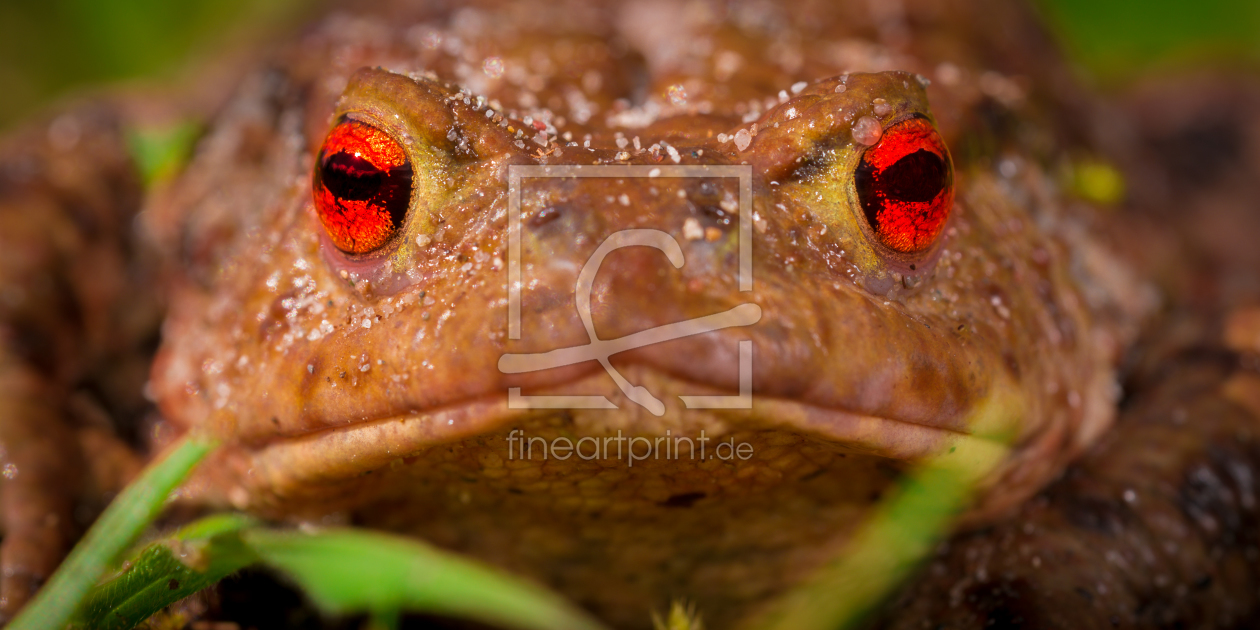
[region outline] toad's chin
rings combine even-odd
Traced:
[[[749,409],[687,409],[678,395],[735,395],[677,379],[642,365],[630,365],[621,374],[667,403],[660,417],[626,399],[603,370],[530,395],[604,395],[617,409],[512,409],[507,391],[433,410],[365,421],[254,446],[237,445],[224,449],[187,490],[209,499],[278,518],[357,523],[416,536],[540,580],[619,625],[639,626],[644,609],[683,596],[702,603],[717,620],[771,596],[809,574],[847,542],[911,465],[928,460],[984,471],[1008,457],[1001,441],[951,429],[823,408],[803,402],[754,395]]]
[[[797,400],[754,395],[738,400],[738,394],[679,379],[641,364],[621,368],[626,379],[650,391],[665,404],[665,413],[658,416],[628,399],[603,370],[526,395],[517,390],[478,397],[440,408],[360,421],[306,434],[276,438],[264,444],[228,446],[220,456],[229,466],[213,467],[188,489],[195,494],[217,495],[237,508],[290,516],[354,509],[389,489],[392,479],[449,474],[454,479],[479,479],[517,493],[531,484],[510,482],[514,472],[538,478],[573,475],[573,483],[588,475],[583,470],[619,469],[631,480],[638,475],[663,479],[649,495],[667,503],[671,497],[748,492],[747,480],[760,479],[756,486],[790,485],[806,477],[829,474],[831,465],[857,459],[880,461],[889,472],[929,458],[952,457],[967,466],[985,466],[1003,457],[1008,447],[999,437],[955,429],[953,419],[941,426],[832,409]],[[578,409],[542,408],[556,403],[558,395],[604,399],[610,408]],[[973,426],[984,424],[983,414],[1011,415],[1011,401],[994,400],[975,409]],[[720,396],[730,408],[696,408],[679,397]],[[714,467],[727,471],[740,484],[718,491]]]

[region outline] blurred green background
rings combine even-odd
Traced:
[[[0,0],[0,129],[53,99],[83,86],[117,81],[140,76],[169,76],[195,57],[240,41],[256,41],[296,21],[314,3],[295,0]],[[1260,0],[1036,0],[1068,49],[1087,73],[1103,84],[1112,84],[1141,73],[1190,64],[1222,61],[1260,65]]]
[[[318,3],[297,0],[0,0],[0,130],[51,100],[84,87],[142,77],[170,77],[189,62],[225,46],[257,41],[284,30]]]
[[[1145,73],[1189,67],[1205,63],[1260,66],[1260,0],[1034,0],[1057,32],[1065,47],[1085,72],[1102,84],[1115,84]]]

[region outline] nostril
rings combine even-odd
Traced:
[[[729,226],[732,222],[732,214],[718,206],[708,205],[702,205],[699,209],[705,218],[714,223],[721,226]]]
[[[530,226],[535,228],[543,226],[561,217],[562,212],[560,208],[554,206],[550,206],[541,209],[535,214],[528,218],[527,222]]]
[[[626,77],[629,90],[627,94],[632,106],[638,106],[647,101],[651,87],[651,74],[648,68],[646,59],[636,51],[629,51],[618,60],[622,71]]]

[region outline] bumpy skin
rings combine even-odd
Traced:
[[[101,505],[138,469],[138,458],[114,436],[119,433],[132,438],[148,406],[141,396],[160,315],[154,284],[154,267],[130,229],[130,220],[140,201],[140,183],[123,148],[120,117],[113,103],[76,107],[22,132],[11,134],[0,145],[0,322],[0,458],[5,469],[0,504],[5,535],[0,551],[0,621],[15,612],[44,580]]]
[[[1251,627],[1255,624],[1260,522],[1253,481],[1260,455],[1255,433],[1260,380],[1253,369],[1240,368],[1237,355],[1223,352],[1208,355],[1190,352],[1148,384],[1155,387],[1125,410],[1117,427],[1061,480],[1023,506],[1017,516],[994,527],[957,537],[941,548],[920,579],[888,606],[889,615],[877,628],[920,629],[928,619],[938,628],[1026,627],[1065,628]]]
[[[1129,206],[1097,225],[1111,243],[1170,296],[1183,296],[1149,325],[1130,353],[1124,379],[1126,394],[1117,426],[1059,480],[1003,524],[959,536],[945,545],[921,577],[890,604],[881,628],[921,628],[926,618],[943,628],[1025,627],[1084,628],[1254,627],[1260,614],[1255,593],[1260,586],[1260,521],[1254,481],[1260,473],[1260,451],[1255,434],[1260,413],[1260,254],[1253,245],[1260,218],[1255,209],[1260,168],[1260,85],[1248,77],[1210,75],[1143,85],[1121,103],[1128,127],[1098,130],[1096,139],[1126,167],[1132,189]]]
[[[1054,196],[1021,197],[960,152],[957,209],[935,246],[913,257],[885,251],[870,236],[853,192],[852,174],[861,150],[850,127],[865,115],[886,127],[909,116],[955,111],[941,126],[957,147],[973,122],[963,117],[987,96],[974,85],[928,87],[911,72],[866,73],[887,64],[932,75],[912,44],[904,59],[882,60],[883,48],[823,55],[855,28],[844,12],[823,5],[772,11],[766,24],[698,6],[642,5],[598,7],[516,5],[509,9],[463,9],[458,20],[363,16],[326,22],[294,50],[295,64],[238,100],[217,124],[174,199],[151,215],[158,231],[179,233],[184,247],[202,256],[174,297],[151,383],[164,416],[181,428],[213,431],[231,443],[188,489],[189,497],[288,518],[344,513],[357,523],[413,533],[542,580],[621,627],[643,626],[645,610],[679,597],[696,601],[712,624],[723,627],[809,573],[840,546],[905,465],[937,453],[979,466],[1012,442],[1013,452],[989,477],[971,519],[989,518],[1042,486],[1111,420],[1113,334],[1088,312],[1057,224],[1065,217]],[[337,252],[312,217],[311,157],[331,123],[356,116],[396,135],[412,159],[418,193],[398,240],[377,253],[354,259]],[[653,249],[622,250],[605,261],[593,290],[595,329],[607,339],[753,302],[763,312],[759,324],[649,346],[614,357],[625,377],[668,402],[667,414],[656,419],[624,399],[595,362],[519,376],[497,370],[501,355],[580,345],[587,339],[570,296],[578,271],[605,237],[629,226],[674,234],[688,263],[677,272]],[[508,164],[751,164],[754,289],[738,292],[734,182],[675,179],[544,179],[523,185],[523,331],[520,341],[506,339],[506,168]],[[756,455],[747,461],[654,460],[632,470],[620,459],[512,460],[507,439],[514,428],[530,436],[709,436],[749,443]],[[738,341],[753,340],[752,410],[684,411],[675,394],[736,392]],[[622,409],[551,412],[508,409],[509,387],[541,393],[607,393]],[[254,125],[274,130],[257,162],[244,162],[235,148]],[[479,64],[492,55],[504,60],[503,78],[487,76]],[[714,237],[686,238],[688,219],[714,230]],[[645,39],[657,20],[675,30],[661,41]],[[790,59],[759,59],[778,42]],[[686,89],[684,104],[666,99],[670,85]],[[667,51],[686,40],[710,44]],[[743,132],[748,146],[723,138]]]
[[[992,523],[1042,488],[1109,427],[1118,395],[1113,367],[1153,303],[1132,269],[1158,276],[1162,268],[1117,230],[1110,249],[1099,240],[1113,220],[1061,194],[1051,173],[1091,135],[1077,120],[1087,109],[1027,13],[1008,3],[921,1],[893,10],[884,5],[575,3],[358,8],[323,19],[261,72],[244,77],[178,181],[152,195],[139,222],[173,273],[166,287],[169,310],[148,390],[160,408],[159,444],[184,431],[210,431],[228,443],[184,490],[187,501],[249,510],[279,519],[353,522],[416,534],[552,585],[618,627],[643,627],[650,611],[678,598],[694,601],[714,628],[729,626],[833,556],[905,467],[936,455],[987,471],[965,523]],[[919,255],[897,254],[877,244],[856,202],[852,174],[861,153],[851,126],[868,115],[885,127],[916,114],[934,121],[952,150],[957,204],[939,241]],[[373,254],[353,258],[335,250],[312,209],[311,170],[322,139],[342,115],[369,121],[400,140],[413,163],[417,192],[398,238]],[[578,271],[605,237],[631,226],[673,234],[688,262],[676,270],[655,249],[621,249],[606,260],[592,290],[594,325],[604,340],[754,302],[763,313],[758,323],[626,351],[611,360],[624,376],[667,402],[660,418],[627,401],[595,362],[519,376],[497,370],[503,353],[539,352],[589,341],[571,298]],[[508,165],[751,165],[751,216],[734,217],[738,192],[732,180],[527,179],[521,194],[524,277],[521,339],[507,339]],[[522,460],[507,457],[513,429],[538,437],[705,435],[753,445],[748,461]],[[11,487],[53,504],[30,513],[67,513],[66,471],[6,481],[6,548],[43,550],[43,572],[65,542],[19,534],[28,500],[10,510]],[[751,410],[684,411],[676,395],[735,393],[740,339],[754,343]],[[517,410],[506,406],[511,386],[530,394],[606,394],[620,410]],[[45,190],[33,201],[1,189],[5,216],[18,223],[68,215],[76,206]],[[28,427],[61,410],[5,415],[4,445],[65,449],[67,440]],[[118,325],[35,317],[49,338],[69,344],[57,367],[100,354],[62,331],[118,330]],[[44,400],[37,387],[80,383],[80,371],[6,381],[5,404]],[[737,220],[752,222],[754,290],[737,292]],[[5,274],[43,273],[82,248],[72,244],[49,256],[26,255],[0,268]],[[123,314],[146,285],[132,280],[101,299]],[[1121,476],[1145,474],[1119,457],[1096,464]],[[22,313],[4,317],[8,339],[27,339]],[[6,350],[14,370],[34,371],[34,353]],[[130,233],[111,234],[108,251],[133,251]],[[131,200],[119,198],[111,226],[126,226]],[[928,611],[942,576],[916,601]],[[105,126],[106,146],[118,151],[117,127]],[[56,296],[33,302],[55,311]],[[41,198],[55,210],[33,212]]]

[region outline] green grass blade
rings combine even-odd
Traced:
[[[994,468],[1005,457],[1006,449],[1001,443],[975,440],[927,461],[907,476],[846,545],[844,553],[823,568],[810,580],[787,593],[760,616],[751,619],[740,627],[753,630],[833,630],[856,627],[904,581],[947,533],[957,515],[969,502],[977,481]]]
[[[242,532],[242,539],[264,562],[293,578],[319,607],[334,613],[365,611],[385,616],[398,611],[423,611],[472,619],[504,627],[531,630],[596,630],[603,626],[556,595],[495,570],[413,540],[376,532],[337,529],[314,533],[258,529]]]
[[[169,495],[216,444],[207,438],[185,437],[160,460],[152,464],[114,500],[36,596],[8,626],[9,630],[44,630],[61,628],[67,625],[79,605],[97,581],[120,555],[153,520],[164,505]]]
[[[238,515],[215,515],[194,523],[172,536],[147,546],[134,557],[126,570],[92,590],[83,604],[70,628],[88,628],[102,630],[129,630],[167,606],[217,582],[228,575],[257,561],[256,557],[243,546],[238,535],[241,529],[257,524],[252,518]]]

